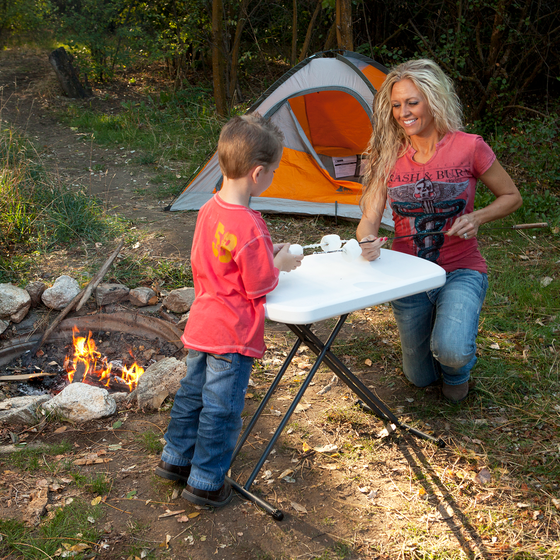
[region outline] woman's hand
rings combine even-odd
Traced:
[[[477,235],[480,224],[476,216],[472,213],[470,214],[466,214],[462,216],[455,221],[450,229],[446,234],[448,236],[457,236],[466,239],[471,239]]]
[[[371,234],[361,239],[362,256],[369,261],[373,261],[380,257],[380,250],[383,245],[387,242],[388,237],[379,238]]]

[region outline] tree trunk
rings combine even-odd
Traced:
[[[303,46],[299,58],[299,62],[303,61],[306,56],[309,46],[314,25],[317,18],[320,12],[322,4],[322,0],[318,0],[316,7],[309,24]]]
[[[231,55],[231,65],[229,89],[231,97],[230,101],[233,103],[236,91],[238,92],[237,85],[237,81],[239,62],[239,52],[242,32],[246,22],[249,18],[247,10],[250,0],[242,0],[239,12],[233,45]]]
[[[79,80],[76,72],[72,64],[73,57],[67,53],[63,47],[60,47],[49,54],[49,61],[53,67],[57,76],[59,82],[65,94],[71,98],[86,98],[91,96],[91,93],[82,86]]]
[[[225,76],[225,62],[222,50],[223,46],[223,4],[222,0],[213,0],[212,9],[212,57],[213,77],[214,95],[217,112],[219,116],[226,116],[227,112],[227,102]]]
[[[336,19],[331,26],[328,33],[327,38],[324,45],[323,50],[327,51],[333,48],[335,44],[336,38]]]
[[[351,51],[353,50],[352,16],[352,4],[351,0],[336,0],[336,22],[337,40],[338,48]]]
[[[292,35],[291,56],[290,61],[292,66],[294,66],[296,62],[297,50],[297,7],[297,0],[293,0],[293,7],[292,30]]]

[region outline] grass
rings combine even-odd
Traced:
[[[67,550],[79,552],[70,556],[78,559],[90,556],[92,550],[96,549],[96,542],[101,535],[101,531],[96,528],[95,523],[102,513],[102,509],[76,500],[70,504],[55,510],[51,519],[36,528],[31,528],[18,521],[12,520],[0,520],[0,554],[4,557],[15,557],[27,560],[43,559],[47,557],[60,556],[62,552]]]
[[[163,450],[164,445],[161,440],[162,435],[154,432],[150,430],[144,432],[136,434],[135,439],[142,447],[145,451],[151,454],[155,454],[159,455]]]
[[[70,474],[75,481],[77,486],[85,489],[95,495],[106,495],[110,492],[112,485],[112,481],[103,473],[82,474],[81,472],[71,472]]]
[[[73,448],[69,442],[62,442],[58,444],[48,445],[38,448],[21,449],[8,456],[7,461],[16,468],[30,472],[40,470],[46,467],[50,470],[59,468],[58,463],[54,468],[49,461],[45,457],[52,457],[67,453]]]
[[[0,157],[4,163],[0,178],[0,282],[21,281],[31,274],[33,261],[40,255],[45,254],[57,246],[80,242],[94,242],[115,237],[123,232],[123,222],[105,214],[101,203],[81,190],[71,189],[46,172],[37,153],[31,143],[11,129],[0,129]]]
[[[145,256],[137,257],[127,255],[116,263],[112,272],[112,279],[129,286],[157,284],[161,287],[165,286],[166,290],[185,287],[193,287],[192,271],[185,259],[166,259],[162,258],[154,259]]]
[[[136,152],[133,161],[153,168],[158,173],[152,181],[158,188],[146,190],[159,199],[177,195],[184,187],[185,182],[210,156],[216,148],[219,131],[224,122],[214,114],[209,89],[202,87],[193,87],[171,93],[145,92],[141,101],[122,102],[120,107],[107,113],[98,111],[86,103],[70,105],[60,116],[62,121],[80,131],[89,133],[95,142],[101,145],[113,146],[117,145]]]

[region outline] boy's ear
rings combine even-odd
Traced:
[[[258,180],[260,173],[264,170],[264,166],[260,165],[254,167],[250,172],[251,179],[256,183]]]

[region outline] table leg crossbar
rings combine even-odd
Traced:
[[[338,321],[325,344],[312,332],[309,325],[288,325],[298,338],[259,406],[239,440],[233,454],[232,464],[251,433],[255,425],[267,406],[270,399],[274,393],[302,343],[306,345],[317,357],[315,362],[278,426],[256,465],[243,486],[228,476],[226,479],[233,488],[246,498],[254,502],[278,520],[283,519],[283,513],[273,506],[250,491],[250,488],[273,448],[320,366],[324,361],[329,367],[363,402],[369,409],[382,419],[418,437],[431,441],[440,447],[446,446],[444,442],[420,431],[400,421],[379,398],[372,393],[333,353],[330,349],[346,320],[348,313],[339,317]]]

